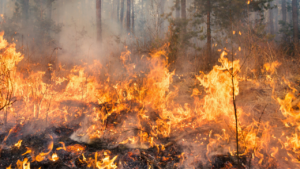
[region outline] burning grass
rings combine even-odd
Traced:
[[[95,60],[92,64],[82,64],[69,69],[58,63],[49,64],[47,71],[36,71],[36,66],[26,62],[21,54],[16,52],[13,44],[8,44],[2,37],[0,41],[1,57],[1,80],[6,83],[1,83],[1,118],[5,121],[2,126],[0,160],[1,168],[105,168],[109,169],[118,168],[234,168],[260,167],[265,168],[299,167],[299,148],[298,133],[300,129],[298,120],[299,112],[298,90],[290,79],[286,77],[282,81],[276,70],[280,68],[280,62],[276,61],[264,64],[264,76],[260,80],[246,76],[241,76],[241,66],[239,60],[229,61],[226,55],[231,51],[224,50],[219,60],[220,64],[213,67],[211,71],[207,73],[201,72],[195,76],[179,76],[169,71],[167,53],[168,44],[146,56],[135,58],[128,50],[122,53],[119,61],[122,66],[112,71],[101,63]],[[26,65],[31,68],[21,72],[20,65]],[[181,92],[185,86],[194,86],[187,92]],[[236,138],[238,142],[239,153],[236,152],[237,145]],[[236,100],[237,107],[232,106]],[[180,99],[184,95],[186,100]]]

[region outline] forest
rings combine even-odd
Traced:
[[[103,169],[129,169],[133,168],[152,169],[220,169],[261,169],[300,168],[300,87],[299,0],[0,0],[0,168],[11,169],[75,169],[80,168]]]

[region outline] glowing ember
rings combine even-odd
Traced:
[[[85,150],[85,147],[79,144],[73,144],[75,145],[71,145],[66,147],[66,151],[71,152],[80,152]]]
[[[59,158],[56,153],[53,153],[51,159],[52,161],[56,161],[60,159]]]

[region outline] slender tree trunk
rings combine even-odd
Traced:
[[[130,18],[131,4],[131,0],[127,0],[127,13],[126,17],[127,21],[127,28],[126,26],[127,30],[127,33],[131,32],[130,31],[130,20],[131,16]]]
[[[175,8],[176,10],[176,18],[180,18],[180,0],[176,0]]]
[[[186,18],[186,0],[181,0],[181,17],[184,21]],[[184,23],[183,30],[184,34],[186,31],[186,26]]]
[[[0,0],[0,14],[4,14],[4,0]]]
[[[115,12],[114,8],[115,0],[112,0],[111,3],[111,8],[110,12],[111,20],[115,19],[114,18]]]
[[[132,0],[132,19],[131,17],[132,21],[132,32],[134,35],[135,25],[135,16],[134,18],[135,14],[134,8],[135,10],[134,6],[135,2],[134,4],[134,0]]]
[[[182,19],[186,19],[186,0],[181,0],[181,17]]]
[[[298,46],[298,5],[297,0],[292,0],[292,12],[293,28],[293,41],[296,47]]]
[[[27,23],[29,16],[29,0],[23,0],[22,3],[23,3],[22,6],[23,4],[22,13],[23,17],[22,15],[23,19],[23,28],[24,30]]]
[[[211,18],[210,14],[211,16],[211,7],[210,0],[207,0],[207,54],[210,61],[211,55],[211,24],[210,22]]]
[[[160,7],[159,10],[159,14],[158,18],[160,25],[160,30],[161,28],[160,35],[158,36],[162,35],[163,32],[165,32],[165,23],[161,16],[165,13],[164,12],[166,0],[161,0],[160,5],[159,3]]]
[[[269,24],[270,34],[274,34],[274,20],[273,22],[274,18],[273,13],[273,9],[269,9]]]
[[[96,0],[96,12],[97,28],[97,41],[100,42],[102,41],[102,30],[101,15],[101,0]]]
[[[48,0],[47,5],[47,19],[50,20],[52,19],[52,4],[51,0]]]
[[[125,0],[121,0],[121,6],[120,17],[120,21],[121,25],[123,25],[124,17],[124,12]]]
[[[286,0],[282,0],[282,20],[285,24],[287,20],[287,11]]]
[[[119,24],[120,20],[120,0],[117,0],[117,21]]]
[[[274,30],[276,35],[278,31],[278,8],[277,6],[274,10],[275,15],[274,16],[275,20],[274,25]]]

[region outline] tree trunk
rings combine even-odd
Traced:
[[[117,0],[117,20],[118,24],[120,20],[119,16],[120,18],[120,0]]]
[[[292,0],[292,12],[293,28],[293,41],[296,47],[298,46],[298,5],[297,0]]]
[[[127,13],[126,17],[127,21],[127,28],[126,26],[127,30],[127,33],[131,32],[130,31],[130,19],[131,5],[131,0],[127,0]]]
[[[52,19],[52,1],[50,0],[48,0],[47,5],[47,19],[50,20]]]
[[[186,18],[186,0],[181,0],[181,17],[184,21]],[[186,33],[186,26],[184,23],[183,28],[183,32]]]
[[[102,41],[102,30],[101,15],[101,0],[96,0],[96,12],[97,28],[97,41],[100,42]]]
[[[132,0],[132,19],[131,17],[132,21],[132,33],[134,33],[135,26],[134,23],[135,25],[135,20],[134,15],[135,17],[134,4],[134,0]]]
[[[272,34],[273,36],[274,32],[274,23],[273,19],[274,19],[273,13],[273,9],[269,9],[269,26],[270,34]]]
[[[29,17],[28,18],[29,14],[29,0],[25,0],[21,1],[23,2],[22,6],[23,4],[22,13],[23,17],[23,21],[22,26],[23,24],[23,29],[25,29],[25,26],[27,22]]]
[[[4,14],[4,0],[0,0],[0,14]]]
[[[278,30],[278,8],[277,6],[274,10],[274,15],[275,13],[274,18],[275,18],[274,27],[275,34],[277,34]]]
[[[180,18],[180,0],[176,0],[175,8],[176,10],[176,18]]]
[[[121,6],[120,17],[120,21],[121,25],[123,25],[124,17],[124,12],[125,0],[121,0]]]
[[[287,20],[287,13],[286,0],[282,0],[282,20],[285,24]]]
[[[211,54],[211,22],[210,24],[211,16],[210,18],[211,12],[211,7],[210,0],[207,0],[207,55],[210,60]]]
[[[181,0],[181,17],[182,19],[186,19],[186,0]]]
[[[115,6],[115,0],[112,0],[111,3],[111,8],[110,12],[111,20],[115,19],[114,18],[115,12],[114,4]]]

